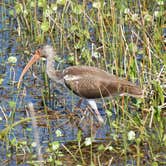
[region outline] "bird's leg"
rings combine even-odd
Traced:
[[[76,105],[79,109],[83,100],[82,98],[80,99],[79,99],[78,103]]]
[[[96,102],[93,100],[88,100],[88,102],[91,107],[95,112],[98,120],[101,126],[104,122],[104,121],[99,111],[98,110]]]

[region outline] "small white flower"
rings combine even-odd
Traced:
[[[16,63],[17,62],[17,58],[14,56],[10,56],[8,59],[8,63]]]
[[[161,17],[162,16],[162,12],[160,11],[154,11],[154,16],[157,17]]]
[[[95,52],[92,54],[92,58],[93,57],[97,59],[97,58],[101,58],[101,54],[97,52]]]
[[[99,9],[101,8],[101,2],[100,1],[98,2],[93,2],[93,7]]]
[[[152,21],[152,16],[148,14],[147,13],[144,17],[145,20],[149,22]]]
[[[162,0],[158,0],[157,3],[159,5],[164,5],[164,1]]]
[[[55,11],[57,11],[58,8],[57,5],[53,5],[55,6],[52,6],[52,10]]]
[[[108,148],[109,151],[112,151],[113,149],[112,145],[111,147],[110,145]]]
[[[87,137],[86,139],[85,137],[85,145],[88,146],[92,144],[92,138],[91,137]]]
[[[62,133],[61,130],[57,129],[55,132],[57,137],[60,137],[64,135]]]
[[[37,145],[37,143],[36,142],[32,142],[31,146],[34,147],[38,146]]]
[[[130,13],[130,9],[129,8],[125,8],[124,10],[124,14],[129,14]]]
[[[134,131],[129,131],[128,134],[128,139],[129,141],[134,140],[135,140],[135,136],[136,136]]]
[[[138,18],[138,14],[135,13],[134,15],[133,13],[131,18],[133,21],[137,21],[139,17]]]

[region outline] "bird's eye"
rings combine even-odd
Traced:
[[[36,53],[40,54],[40,50],[37,50]]]
[[[41,56],[41,53],[40,49],[39,49],[35,51],[35,54]]]

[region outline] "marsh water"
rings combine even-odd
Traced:
[[[22,119],[30,116],[28,112],[28,103],[33,103],[36,115],[44,115],[44,101],[46,106],[49,110],[48,115],[52,116],[48,126],[46,119],[41,119],[38,123],[38,130],[40,138],[40,142],[43,148],[47,147],[50,140],[55,141],[60,141],[63,143],[69,142],[75,140],[77,137],[78,128],[81,127],[85,136],[91,136],[90,126],[93,113],[89,113],[87,103],[85,99],[79,108],[75,108],[80,98],[71,93],[69,90],[62,85],[58,85],[49,80],[50,95],[46,99],[42,98],[45,97],[46,88],[44,84],[44,74],[45,76],[44,61],[40,62],[30,70],[27,73],[24,78],[20,89],[17,88],[17,83],[21,73],[26,64],[30,58],[34,49],[30,50],[21,46],[23,41],[16,31],[17,27],[16,20],[10,18],[6,10],[6,15],[2,17],[0,24],[0,130],[3,130],[9,124],[11,118],[13,123]],[[34,138],[34,133],[31,122],[22,125],[18,125],[14,128],[12,133],[9,137],[11,141],[18,138],[21,143],[25,140],[30,143]],[[108,134],[108,126],[104,124],[104,126],[97,129],[96,138],[101,141],[105,139]],[[6,160],[6,148],[2,142],[0,150],[0,156],[1,160]],[[102,117],[106,119],[102,100],[98,100],[98,104]],[[56,129],[60,130],[62,135],[60,137],[56,135]],[[87,121],[82,118],[86,115],[84,114],[89,114]],[[15,58],[15,62],[9,61],[10,57]],[[69,120],[70,115],[71,116],[75,117],[74,120]],[[6,9],[1,6],[0,13]],[[15,165],[14,161],[9,164],[11,165]],[[65,67],[68,64],[61,64]],[[63,58],[63,55],[60,57]]]

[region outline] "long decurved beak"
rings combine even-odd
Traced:
[[[23,70],[20,76],[17,86],[17,88],[19,88],[24,75],[25,75],[25,74],[32,65],[41,58],[41,55],[40,50],[37,50],[33,56]]]

